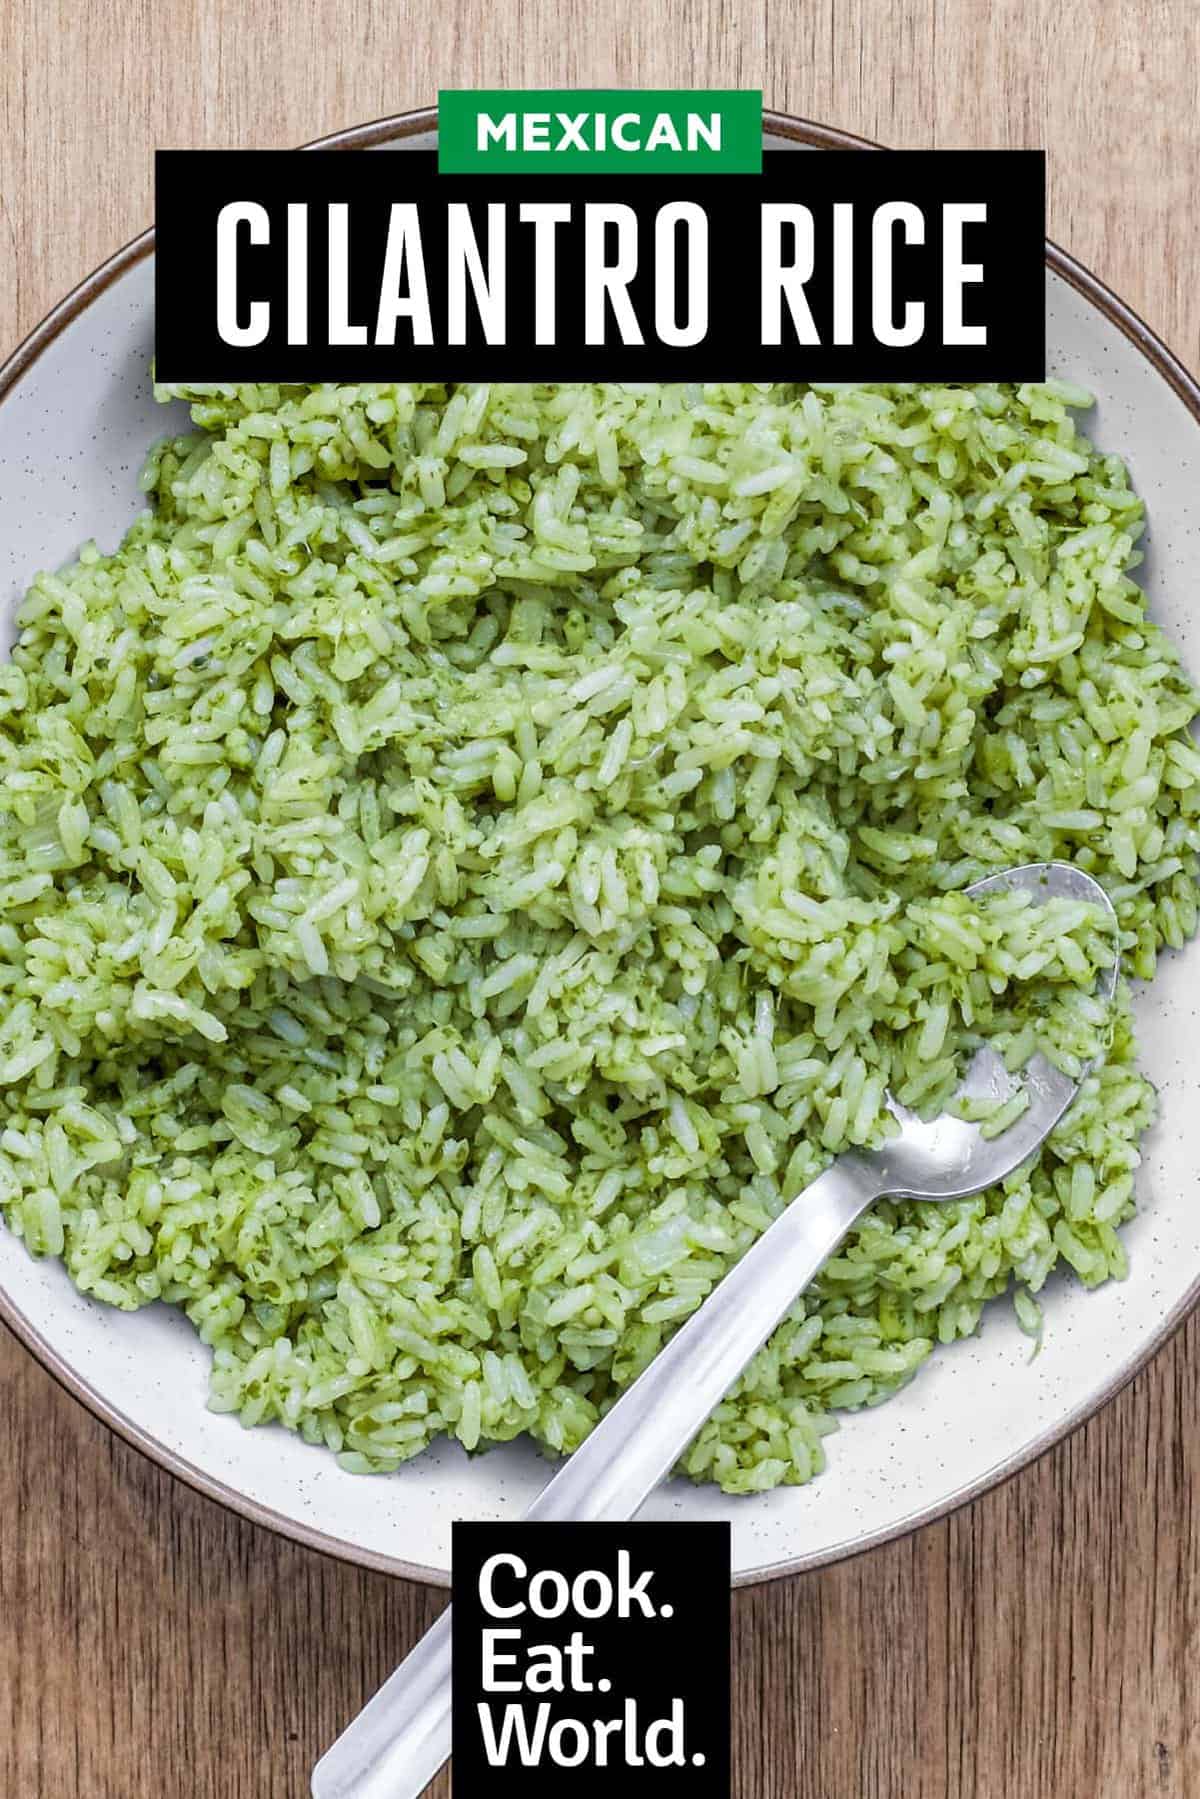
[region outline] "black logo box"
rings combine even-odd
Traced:
[[[170,382],[286,382],[504,379],[514,381],[594,380],[1019,381],[1042,379],[1045,371],[1045,155],[1036,151],[766,151],[762,175],[439,175],[434,152],[160,151],[157,163],[156,352],[158,378]],[[684,197],[704,206],[709,226],[707,335],[697,345],[672,348],[653,339],[653,258],[644,252],[628,292],[648,338],[642,345],[586,345],[582,302],[583,208],[589,202],[619,202],[637,213],[640,244],[651,245],[657,209]],[[514,222],[522,200],[569,202],[573,220],[560,228],[556,261],[557,343],[535,344],[533,234],[529,225],[508,225],[506,343],[489,345],[470,304],[466,344],[444,343],[446,206],[451,199],[467,203],[479,245],[486,245],[486,206],[502,200]],[[404,342],[405,320],[395,345],[329,345],[327,207],[337,201],[348,206],[349,317],[369,326],[376,316],[390,208],[396,200],[416,204],[436,339],[431,346]],[[805,292],[821,338],[819,346],[760,344],[760,208],[765,200],[802,202],[814,215],[816,266]],[[244,294],[273,299],[270,331],[251,348],[223,343],[216,326],[216,221],[231,201],[257,201],[270,217],[270,243],[239,248]],[[889,200],[915,203],[926,217],[924,246],[895,244],[895,306],[919,300],[926,308],[925,335],[910,347],[877,344],[871,328],[871,217]],[[947,348],[942,342],[941,207],[954,202],[987,204],[987,220],[964,227],[963,257],[983,268],[983,280],[964,289],[965,322],[987,328],[987,344]],[[832,344],[831,211],[838,201],[854,205],[853,337],[852,344]],[[286,342],[286,209],[289,203],[308,203],[308,343]]]
[[[730,1526],[726,1523],[647,1522],[614,1524],[456,1523],[453,1527],[453,1682],[455,1783],[466,1793],[519,1790],[524,1799],[561,1799],[566,1785],[573,1795],[687,1795],[687,1799],[727,1799],[730,1791]],[[642,1601],[631,1603],[628,1615],[584,1616],[570,1605],[559,1617],[490,1617],[480,1600],[480,1570],[495,1555],[516,1555],[528,1571],[523,1577],[505,1567],[494,1577],[496,1599],[506,1605],[527,1601],[536,1575],[547,1569],[551,1595],[589,1569],[608,1577],[615,1592],[636,1582],[655,1615],[647,1618]],[[546,1739],[554,1720],[572,1718],[588,1731],[596,1720],[623,1720],[608,1736],[603,1766],[592,1746],[584,1762],[565,1767],[544,1751],[538,1766],[528,1766],[513,1752],[502,1767],[489,1761],[477,1706],[483,1701],[491,1707],[494,1731],[501,1730],[506,1706],[520,1706],[528,1734],[537,1730],[537,1705],[548,1704]],[[517,1668],[504,1665],[503,1678],[518,1679],[531,1646],[552,1644],[562,1651],[578,1631],[589,1651],[579,1664],[592,1692],[484,1694],[484,1630],[520,1629],[521,1641],[500,1644],[501,1653],[518,1655]],[[640,1756],[646,1727],[670,1716],[682,1700],[682,1765],[660,1766],[626,1758],[630,1739]],[[584,1587],[584,1611],[594,1610],[602,1587],[593,1580]],[[638,1729],[628,1736],[623,1721],[630,1701],[636,1706]],[[660,1729],[657,1744],[669,1752],[676,1738]],[[629,1577],[623,1584],[617,1565],[626,1555]],[[580,1741],[580,1731],[570,1730],[568,1744]]]

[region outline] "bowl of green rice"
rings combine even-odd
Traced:
[[[151,376],[153,244],[142,238],[87,281],[0,371],[0,567],[9,659],[1,668],[0,1315],[83,1402],[168,1468],[247,1515],[351,1560],[445,1583],[452,1518],[515,1515],[743,1252],[833,1157],[887,1133],[886,1096],[936,1112],[980,1041],[1000,1041],[1014,1067],[1037,1048],[1084,1077],[1078,1100],[1033,1163],[988,1192],[946,1206],[882,1202],[860,1223],[708,1423],[646,1515],[732,1520],[735,1578],[745,1582],[835,1559],[935,1517],[1031,1459],[1111,1396],[1187,1312],[1200,1283],[1200,1110],[1186,1060],[1200,802],[1193,580],[1200,392],[1147,327],[1061,251],[1047,255],[1048,381],[1034,386],[440,385],[155,388]],[[1088,914],[969,899],[961,890],[1005,866],[1069,860],[1104,884],[1121,923],[1122,979],[1111,1011],[1092,996],[1104,946]],[[434,121],[422,113],[343,135],[348,153],[429,145]],[[769,118],[769,141],[810,153],[848,141],[821,128]]]

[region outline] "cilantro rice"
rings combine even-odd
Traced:
[[[1130,577],[1143,515],[1122,466],[1079,434],[1071,415],[1087,396],[1054,384],[1012,388],[278,387],[159,390],[190,400],[197,434],[156,447],[144,475],[150,506],[112,555],[88,545],[72,567],[34,580],[0,684],[3,791],[0,939],[0,1213],[33,1253],[61,1257],[80,1289],[116,1306],[181,1305],[212,1352],[211,1403],[250,1424],[277,1419],[357,1470],[391,1470],[445,1432],[471,1449],[523,1433],[568,1452],[768,1223],[839,1150],[881,1140],[885,1090],[928,1113],[945,1106],[972,1045],[996,1039],[1015,1068],[1038,1046],[1072,1073],[1106,1051],[1033,1167],[963,1203],[876,1205],[700,1433],[684,1466],[735,1493],[806,1481],[821,1468],[834,1413],[884,1400],[1007,1289],[1035,1333],[1040,1289],[1060,1263],[1089,1286],[1126,1272],[1121,1240],[1153,1092],[1136,1070],[1126,986],[1107,1017],[1091,991],[1111,952],[1090,907],[961,894],[982,875],[1029,860],[1072,860],[1103,882],[1119,914],[1126,973],[1144,978],[1195,930],[1200,759],[1188,733],[1198,699]]]

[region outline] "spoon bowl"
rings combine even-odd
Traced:
[[[974,1057],[955,1097],[1004,1100],[1024,1088],[1030,1101],[1022,1114],[1004,1131],[989,1138],[979,1126],[947,1113],[925,1121],[888,1096],[887,1107],[900,1126],[899,1133],[876,1151],[864,1152],[854,1158],[870,1168],[871,1178],[881,1180],[880,1194],[937,1202],[966,1197],[1007,1177],[1032,1156],[1069,1107],[1080,1085],[1036,1052],[1016,1078],[1010,1074],[994,1051],[984,1045]],[[1004,890],[1027,892],[1036,905],[1055,898],[1075,899],[1104,909],[1114,936],[1114,958],[1098,983],[1098,996],[1110,1004],[1115,994],[1119,957],[1118,923],[1104,887],[1072,864],[1054,862],[1023,865],[983,879],[964,890],[971,897]]]

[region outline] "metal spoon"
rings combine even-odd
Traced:
[[[1019,1118],[995,1138],[984,1137],[979,1126],[946,1114],[926,1123],[887,1099],[900,1131],[877,1150],[843,1154],[789,1205],[672,1338],[552,1479],[526,1516],[537,1521],[618,1521],[632,1518],[673,1466],[751,1359],[862,1213],[882,1196],[942,1202],[966,1197],[1006,1177],[1030,1158],[1066,1111],[1080,1085],[1036,1054],[1021,1073],[1030,1103]],[[313,1799],[417,1799],[451,1753],[451,1615],[449,1608],[316,1766],[312,1780]],[[1116,933],[1116,919],[1106,893],[1090,876],[1067,864],[1045,862],[1004,871],[965,889],[972,896],[1002,889],[1027,891],[1036,904],[1056,896],[1088,901],[1105,909]],[[1006,1097],[1015,1084],[992,1050],[978,1051],[959,1091],[964,1097]],[[1117,957],[1099,984],[1106,1001],[1116,992]]]

